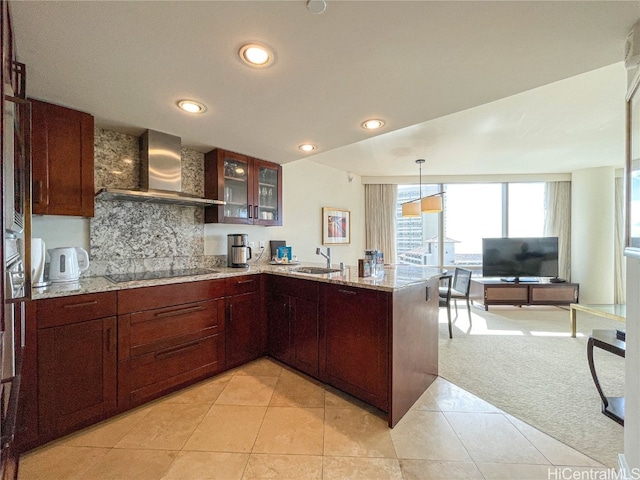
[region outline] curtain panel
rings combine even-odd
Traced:
[[[614,255],[614,303],[619,304],[626,304],[626,264],[624,256],[625,239],[624,234],[624,218],[625,214],[624,199],[624,178],[615,178],[615,232]]]
[[[561,181],[559,182],[545,182],[545,210],[544,235],[558,237],[559,256],[558,263],[559,261],[558,277],[570,280],[571,270],[571,182],[567,181]]]
[[[396,223],[397,185],[393,184],[367,184],[365,187],[365,230],[366,234],[365,239],[367,249],[376,249],[383,252],[385,263],[396,263]]]

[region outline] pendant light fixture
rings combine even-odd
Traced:
[[[440,192],[426,197],[421,198],[421,213],[437,213],[442,212],[443,208],[443,200],[442,196],[444,192]]]
[[[439,192],[422,198],[422,188],[421,177],[422,165],[426,161],[423,159],[418,159],[415,161],[419,166],[419,183],[420,187],[419,194],[419,198],[402,204],[402,217],[418,217],[423,213],[438,213],[443,211],[443,198],[444,192]]]
[[[419,217],[421,214],[421,202],[422,194],[421,175],[422,165],[426,161],[423,159],[418,159],[414,162],[419,165],[419,180],[420,184],[419,197],[417,200],[413,200],[409,202],[402,204],[402,217]]]

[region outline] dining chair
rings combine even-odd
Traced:
[[[471,318],[470,301],[469,297],[471,277],[472,273],[471,270],[456,267],[453,278],[453,282],[451,290],[451,298],[454,302],[457,317],[458,312],[457,305],[457,300],[464,300],[466,301],[470,324],[471,326]]]
[[[449,334],[449,338],[452,338],[452,330],[451,307],[450,309],[452,294],[452,278],[451,274],[444,274],[440,276],[439,297],[439,307],[447,307],[448,324]]]

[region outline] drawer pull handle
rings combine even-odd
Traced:
[[[97,304],[99,302],[97,301],[86,301],[88,302],[83,302],[74,304],[70,304],[64,305],[64,308],[73,308],[84,307]]]
[[[166,349],[155,354],[155,359],[162,359],[183,353],[183,352],[191,349],[196,348],[200,345],[200,341],[196,340],[189,343]]]
[[[206,308],[203,306],[194,306],[192,307],[188,307],[174,310],[165,312],[155,313],[155,317],[159,318],[175,316],[181,315],[198,311],[204,310]]]
[[[356,293],[355,291],[340,289],[338,289],[338,292],[344,294],[352,295],[356,295]]]
[[[238,285],[252,283],[255,281],[252,279],[248,280],[238,281],[235,283]]]

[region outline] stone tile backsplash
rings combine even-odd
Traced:
[[[95,215],[90,221],[90,269],[83,275],[90,276],[103,275],[107,273],[124,273],[145,270],[165,270],[173,268],[206,268],[222,266],[226,261],[225,256],[204,256],[204,242],[203,207],[187,207],[127,202],[95,200]],[[95,129],[95,191],[107,187],[131,189],[139,187],[139,141],[137,137],[101,129]],[[203,174],[204,170],[204,154],[182,147],[182,190],[187,193],[203,196],[204,192]]]

